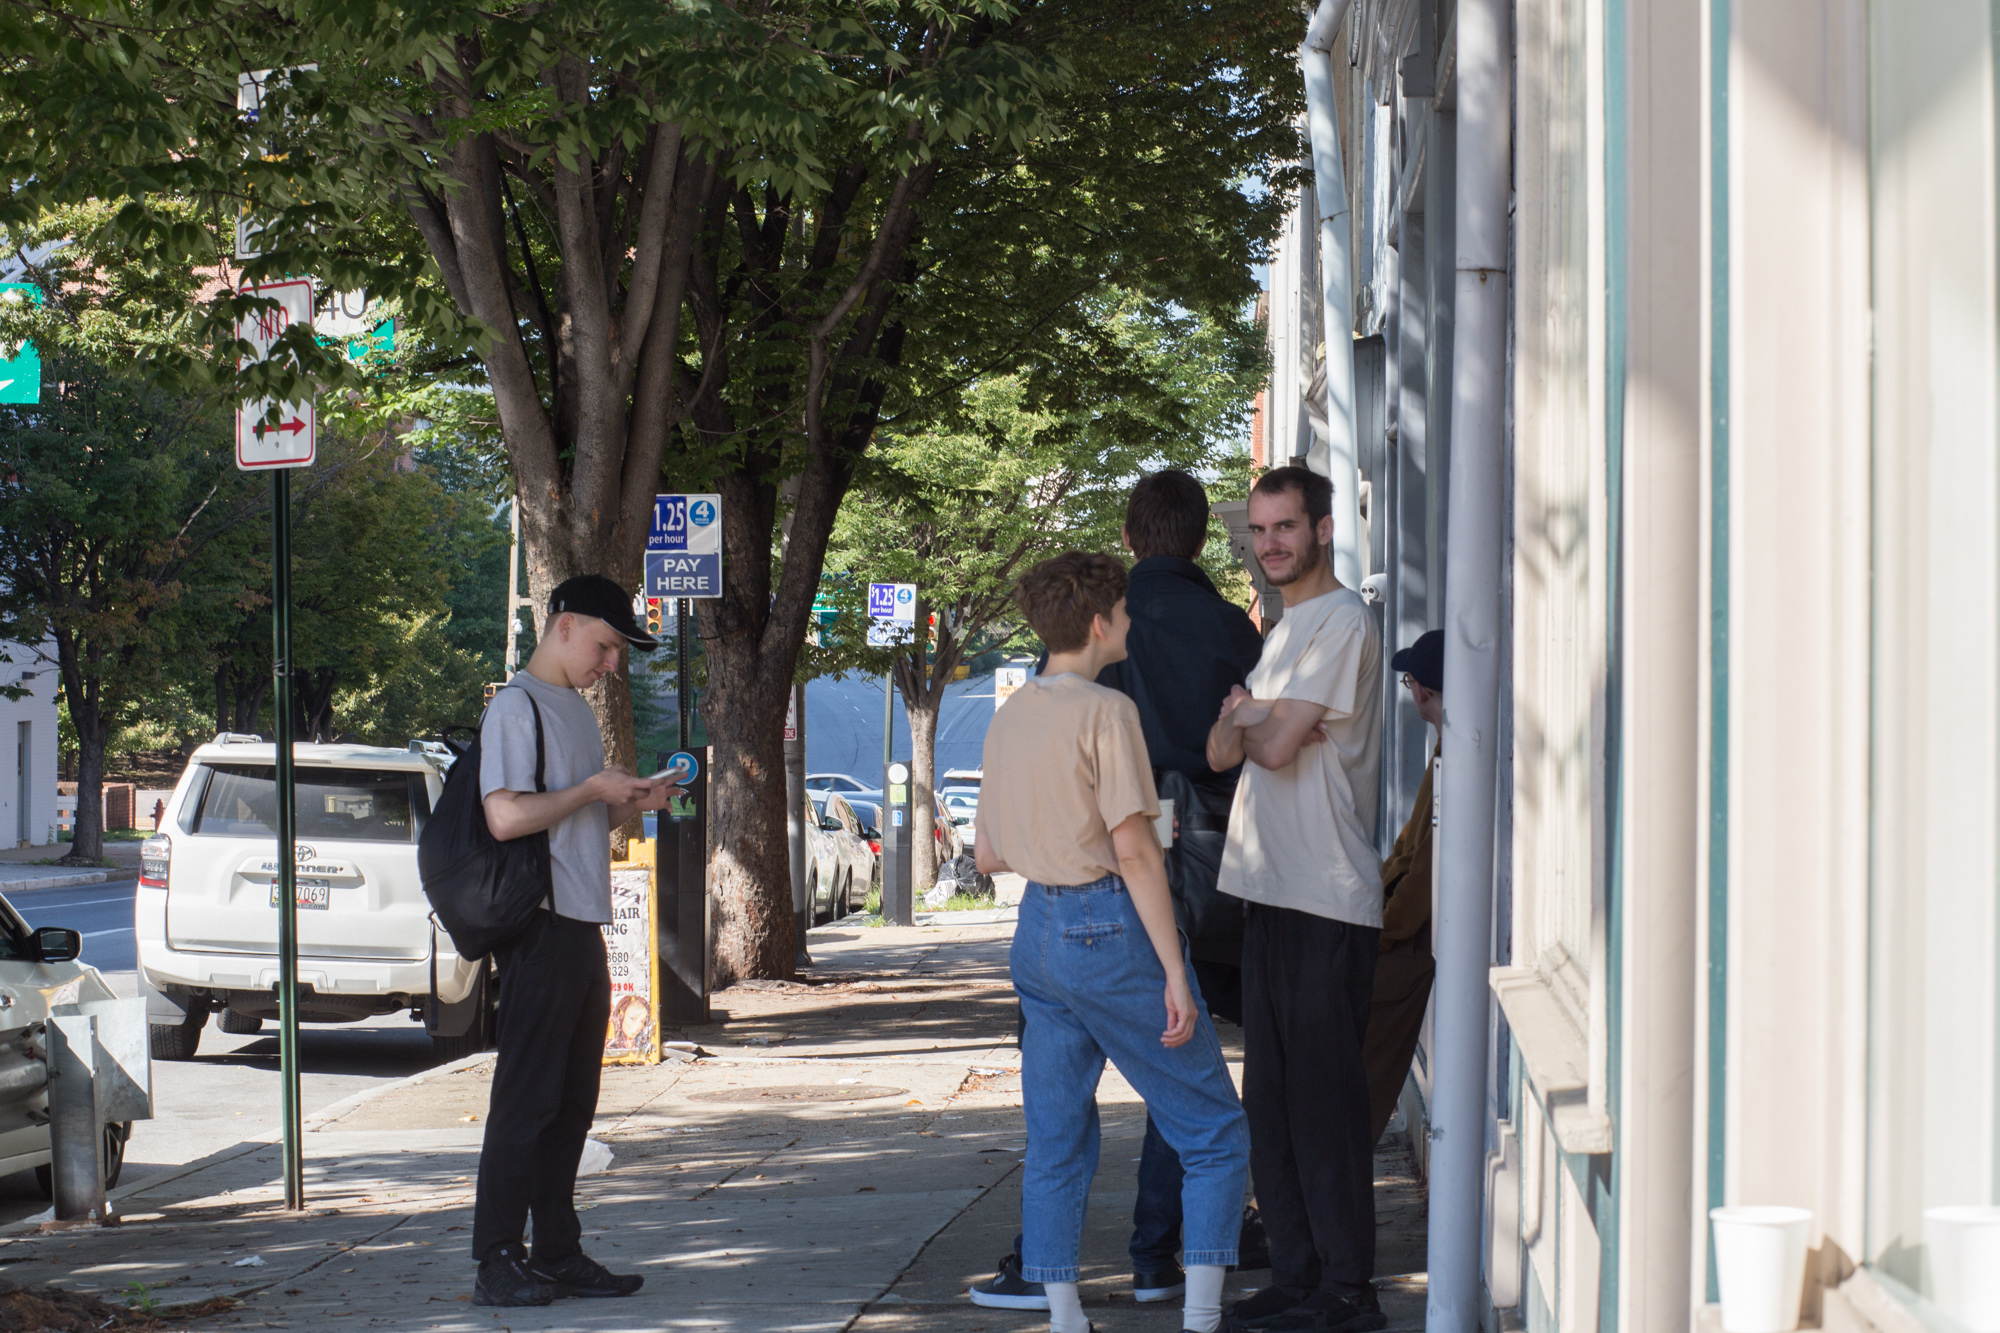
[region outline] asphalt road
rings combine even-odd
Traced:
[[[278,1128],[279,1122],[278,1045],[276,1023],[266,1023],[264,1034],[224,1034],[211,1018],[194,1061],[153,1063],[156,1118],[135,1125],[121,1184],[191,1162]],[[371,1086],[416,1074],[432,1063],[430,1039],[404,1014],[345,1025],[305,1025],[300,1036],[302,1101],[307,1114]],[[135,946],[132,927],[135,881],[127,880],[69,888],[26,890],[8,898],[31,926],[63,926],[84,934],[82,960],[99,969],[120,996],[137,994]],[[0,1178],[0,1224],[33,1214],[47,1207],[31,1171]]]
[[[275,1022],[260,1035],[225,1035],[211,1018],[193,1062],[153,1064],[156,1118],[136,1124],[121,1184],[180,1166],[276,1129],[279,1122],[278,1047]],[[374,1085],[409,1076],[432,1064],[430,1041],[404,1014],[344,1025],[306,1025],[301,1032],[303,1106],[307,1114]],[[136,952],[132,926],[135,881],[127,879],[92,885],[20,891],[8,899],[32,926],[62,926],[83,935],[83,961],[97,968],[120,996],[136,995]],[[845,772],[872,783],[880,783],[884,683],[877,677],[817,679],[807,687],[807,770]],[[979,768],[985,731],[994,711],[990,675],[949,685],[941,711],[936,754],[938,773],[953,767]],[[0,1224],[30,1216],[48,1207],[30,1171],[0,1178]],[[909,757],[909,731],[899,698],[895,710],[897,757]]]
[[[884,683],[880,677],[849,676],[814,679],[807,687],[806,726],[807,772],[845,772],[873,786],[881,783]],[[986,674],[949,685],[941,707],[936,747],[937,773],[954,768],[979,769],[986,728],[994,712],[992,676]],[[910,734],[900,695],[893,708],[895,757],[907,759],[910,753]]]

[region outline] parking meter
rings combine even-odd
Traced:
[[[914,905],[911,879],[912,865],[912,830],[910,769],[906,762],[896,761],[887,765],[883,807],[882,848],[882,916],[887,923],[906,926],[914,924]]]

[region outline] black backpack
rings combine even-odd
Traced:
[[[545,901],[553,911],[553,884],[548,833],[544,831],[505,842],[494,838],[487,823],[480,791],[481,732],[453,764],[437,805],[420,834],[418,855],[421,884],[435,914],[461,957],[478,960],[525,929]],[[545,791],[542,717],[532,694],[528,694],[536,729],[535,791]]]

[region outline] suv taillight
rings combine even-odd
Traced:
[[[141,868],[138,883],[143,887],[165,889],[168,884],[171,842],[167,836],[157,834],[144,840],[141,849]]]

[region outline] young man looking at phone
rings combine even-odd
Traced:
[[[478,1177],[473,1234],[476,1305],[543,1306],[560,1296],[630,1296],[644,1279],[610,1273],[582,1252],[573,1195],[577,1168],[596,1106],[611,994],[601,925],[611,920],[609,831],[639,811],[662,808],[673,788],[607,766],[595,715],[579,692],[619,669],[627,644],[648,652],[658,644],[634,623],[629,596],[602,576],[584,574],[555,588],[541,636],[526,668],[496,694],[482,723],[480,786],[488,829],[500,842],[548,833],[554,908],[494,951],[500,982],[496,1062]],[[524,1226],[533,1213],[533,1256],[523,1246]]]
[[[1332,485],[1301,466],[1265,472],[1251,489],[1247,515],[1255,556],[1285,608],[1244,688],[1232,691],[1208,737],[1208,763],[1217,770],[1243,763],[1217,887],[1247,902],[1243,951],[1244,1103],[1250,1120],[1253,1169],[1272,1256],[1272,1284],[1231,1308],[1231,1328],[1357,1332],[1386,1326],[1371,1284],[1375,1239],[1370,1101],[1363,1052],[1382,917],[1381,867],[1373,846],[1380,744],[1381,633],[1362,598],[1339,582],[1330,563]]]

